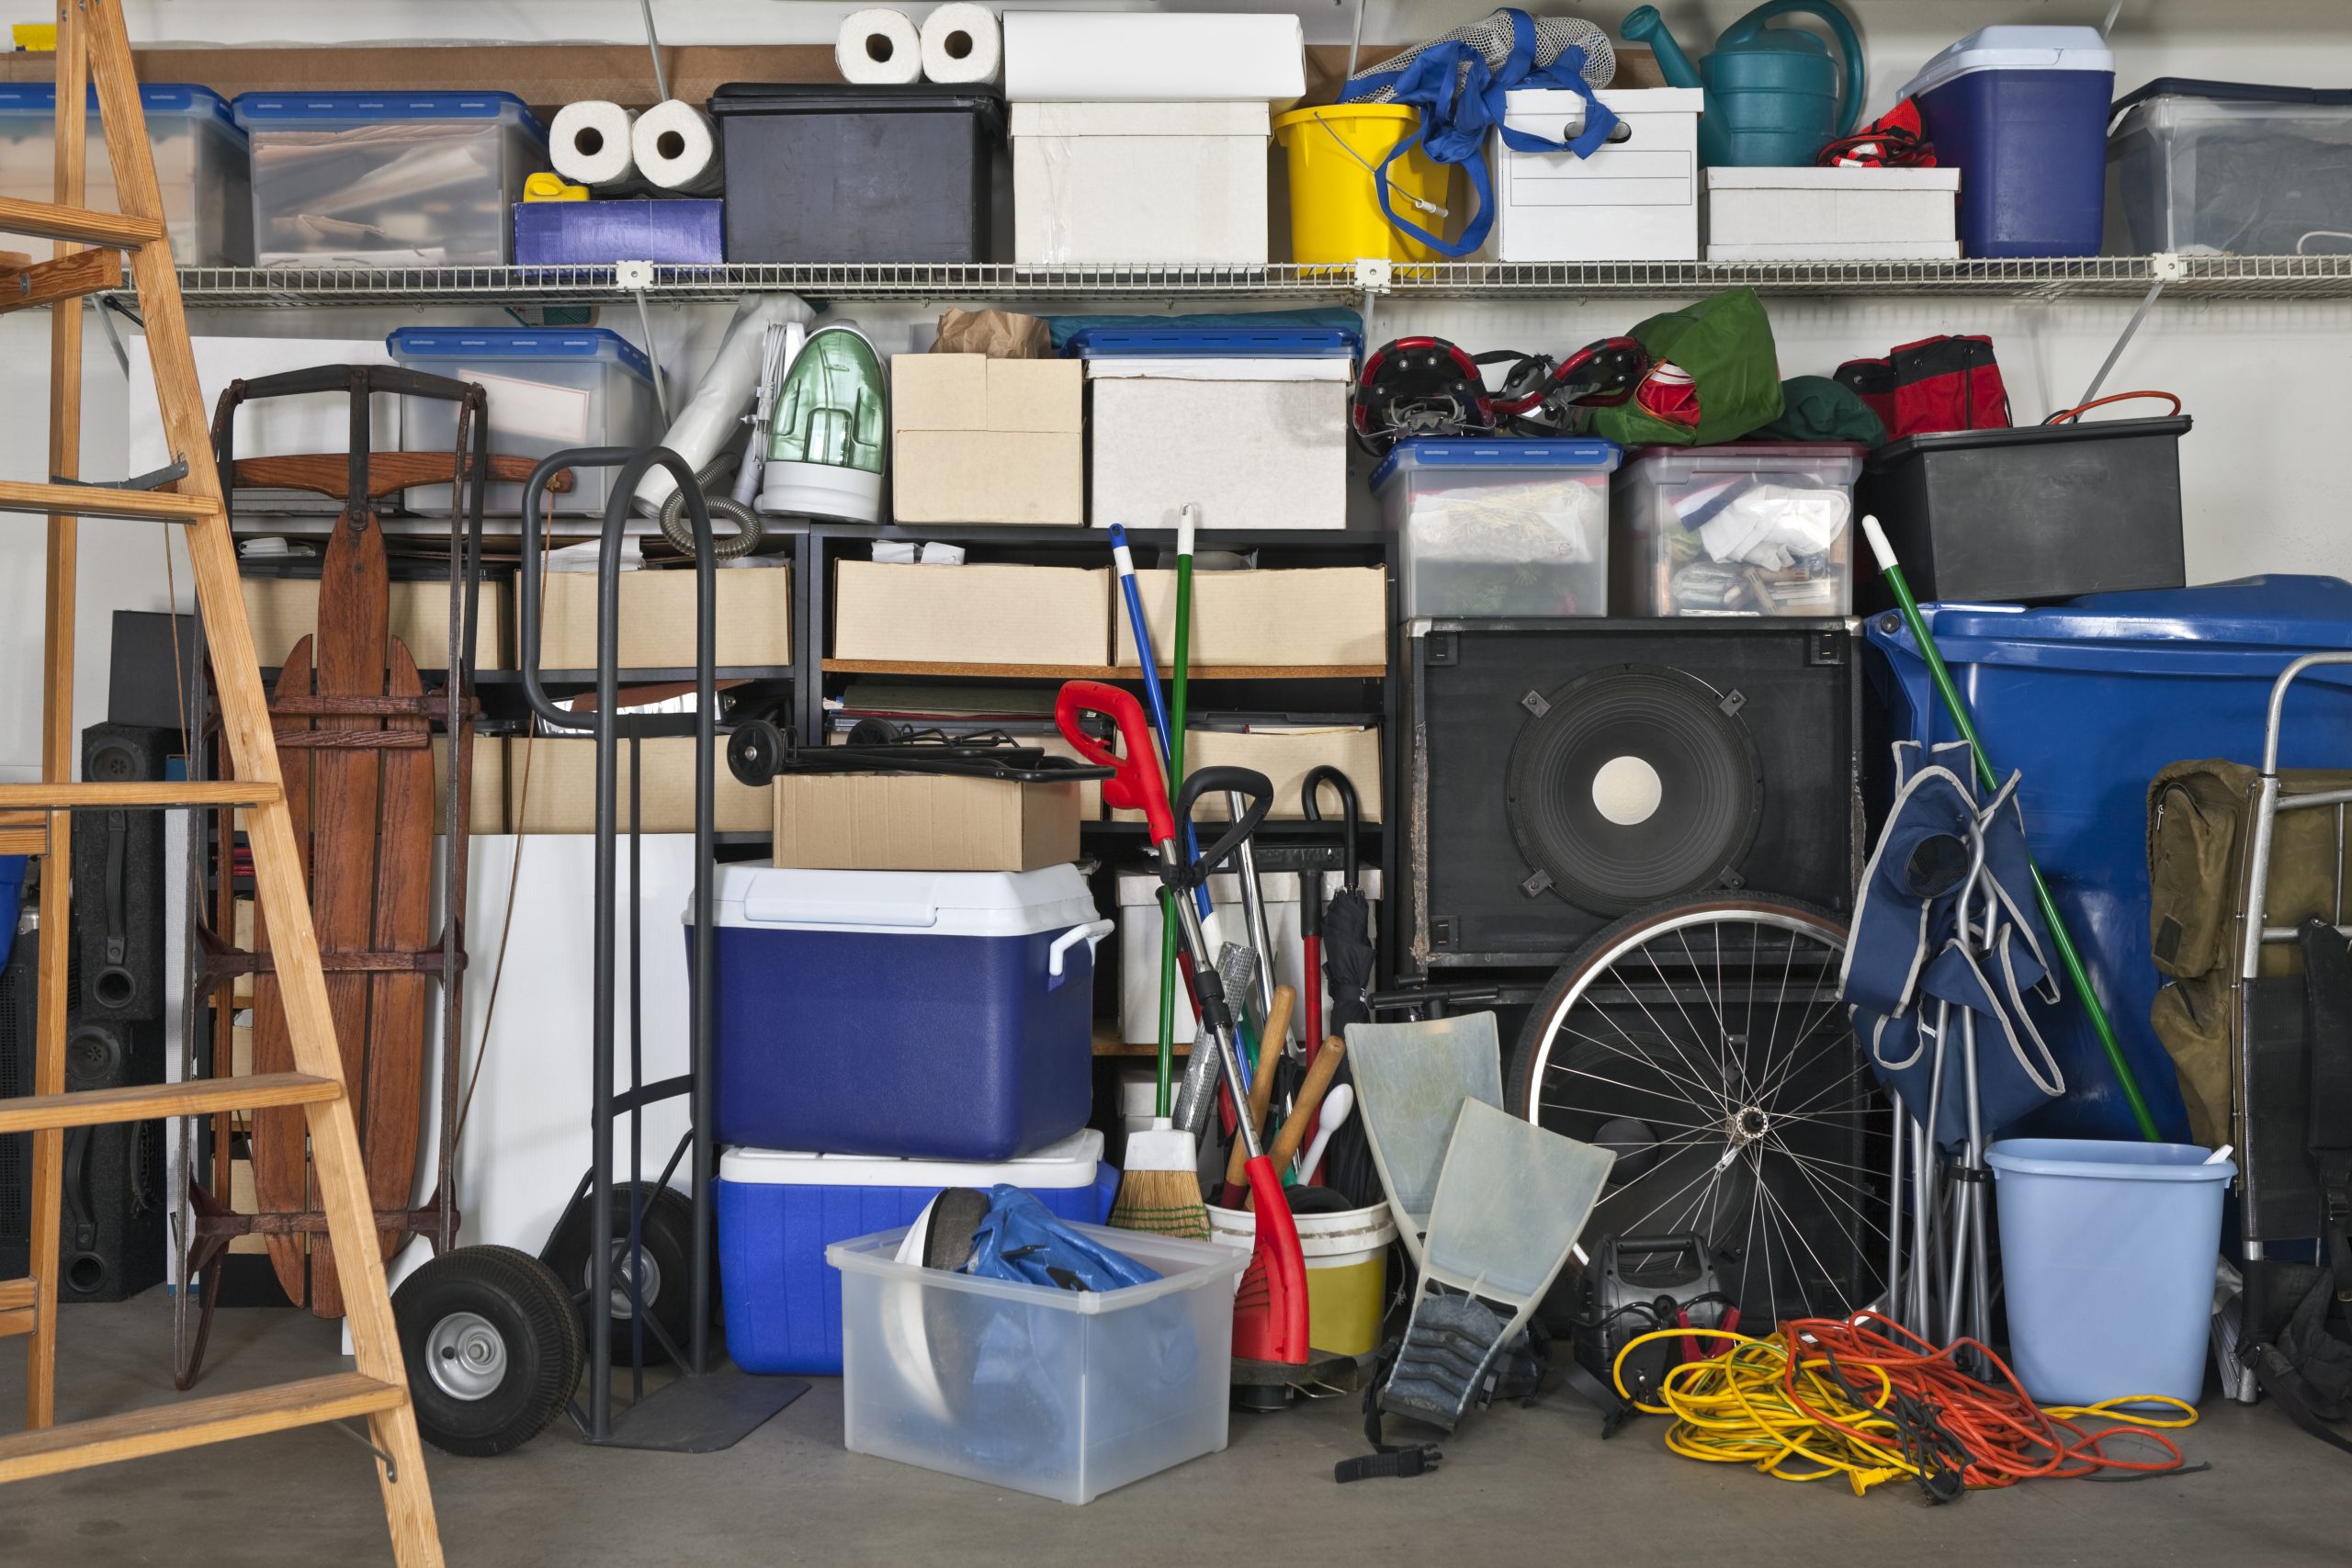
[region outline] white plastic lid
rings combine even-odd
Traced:
[[[967,1162],[785,1151],[733,1146],[721,1154],[719,1179],[740,1184],[906,1188],[989,1187],[1001,1182],[1032,1190],[1069,1190],[1093,1185],[1104,1144],[1101,1131],[1090,1127],[1026,1156],[1005,1162]]]
[[[1988,70],[2114,72],[2113,55],[2098,28],[2082,26],[2002,25],[1978,29],[1939,53],[1900,91],[1900,97],[1917,97],[1965,73]]]
[[[1086,925],[1100,919],[1082,874],[1073,863],[1019,873],[805,870],[735,863],[718,867],[713,899],[721,927],[813,931],[870,931],[876,933],[986,937],[1022,936]]]

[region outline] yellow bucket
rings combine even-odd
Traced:
[[[1363,1356],[1379,1348],[1386,1299],[1386,1255],[1397,1233],[1387,1203],[1328,1214],[1298,1214],[1295,1219],[1304,1258],[1309,1305],[1309,1345],[1326,1354]],[[1215,1239],[1245,1250],[1255,1245],[1255,1211],[1237,1211],[1212,1204],[1208,1209]]]
[[[1343,264],[1364,258],[1432,262],[1443,257],[1392,225],[1381,206],[1375,173],[1396,146],[1414,133],[1419,112],[1410,107],[1383,104],[1343,104],[1297,109],[1279,116],[1272,122],[1273,134],[1285,152],[1289,183],[1293,261],[1304,264]],[[1391,202],[1399,214],[1426,231],[1452,241],[1460,231],[1459,203],[1450,199],[1456,171],[1417,149],[1390,166]],[[1413,197],[1446,209],[1443,215],[1412,205]]]

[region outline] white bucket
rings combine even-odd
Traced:
[[[1309,1303],[1309,1342],[1317,1350],[1353,1356],[1367,1354],[1378,1348],[1385,1300],[1385,1257],[1398,1233],[1387,1202],[1334,1213],[1295,1215],[1306,1270]],[[1245,1250],[1255,1246],[1256,1213],[1211,1204],[1208,1209],[1214,1239]]]

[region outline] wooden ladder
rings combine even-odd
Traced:
[[[27,1430],[0,1438],[0,1483],[300,1427],[365,1417],[398,1564],[438,1568],[443,1556],[305,886],[250,631],[119,0],[58,0],[56,204],[0,199],[0,231],[54,240],[54,259],[0,269],[0,311],[44,303],[52,310],[50,483],[0,482],[0,510],[48,515],[42,784],[0,785],[0,852],[45,855],[39,953],[39,1029],[33,1096],[0,1100],[0,1134],[34,1134],[31,1278],[0,1281],[0,1335],[29,1334]],[[302,1107],[333,1252],[346,1291],[354,1371],[55,1427],[53,1417],[63,1132],[70,1128],[291,1105]],[[269,926],[297,1071],[64,1093],[72,814],[75,808],[213,808],[243,807],[259,903]],[[232,776],[227,782],[75,784],[72,711],[76,515],[134,518],[183,526],[216,679]],[[142,310],[164,429],[185,476],[156,489],[78,485],[83,295],[119,286],[125,254]],[[122,211],[85,209],[85,93],[94,83]]]

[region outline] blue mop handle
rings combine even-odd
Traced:
[[[1131,551],[1123,526],[1113,525],[1108,533],[1142,668],[1146,701],[1165,760],[1173,755],[1170,716],[1157,671],[1156,656],[1137,587]],[[1180,825],[1184,835],[1184,849],[1188,861],[1197,861],[1200,850],[1194,827],[1189,819]],[[1204,919],[1213,910],[1205,877],[1195,890],[1197,910]],[[1171,798],[1182,787],[1182,780],[1170,777],[1167,783]]]

